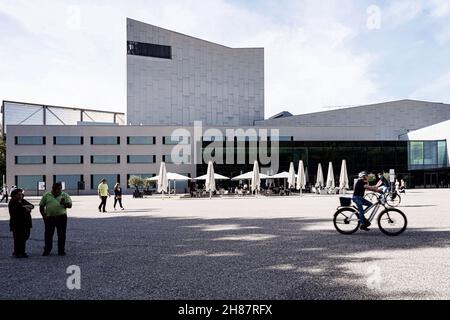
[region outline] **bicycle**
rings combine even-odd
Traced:
[[[389,191],[385,193],[386,201],[386,202],[389,206],[394,207],[398,206],[401,202],[401,197],[398,191],[394,190],[395,191]],[[372,203],[376,201],[378,194],[374,192],[370,192],[366,194],[365,194],[364,198]]]
[[[397,236],[404,232],[407,226],[407,219],[404,213],[400,210],[396,208],[386,208],[386,195],[382,194],[377,196],[377,201],[363,211],[365,215],[370,212],[370,216],[367,220],[370,222],[374,219],[378,212],[381,206],[384,208],[378,215],[377,223],[380,230],[385,234],[389,236]],[[351,204],[351,199],[349,198],[340,197],[341,205],[339,206],[334,214],[333,220],[334,226],[339,233],[349,235],[354,233],[360,228],[359,215],[358,210],[356,206]]]

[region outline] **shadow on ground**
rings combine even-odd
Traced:
[[[401,298],[405,292],[396,292],[387,298],[368,288],[366,277],[354,274],[347,268],[350,263],[372,262],[367,258],[358,258],[356,254],[379,250],[386,250],[449,247],[450,232],[418,229],[409,230],[399,237],[386,237],[376,228],[369,233],[360,233],[350,236],[343,236],[332,230],[321,230],[320,226],[332,221],[316,219],[196,219],[141,217],[122,216],[97,219],[69,218],[67,257],[41,257],[43,242],[43,226],[41,220],[35,220],[31,238],[28,244],[29,259],[21,260],[10,258],[12,241],[6,220],[0,222],[1,253],[0,258],[0,299],[30,298],[67,299],[360,299]],[[67,290],[66,285],[66,269],[70,264],[81,267],[81,290]],[[422,292],[414,292],[414,298],[424,298]]]

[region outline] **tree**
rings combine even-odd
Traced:
[[[139,187],[143,185],[143,179],[139,176],[131,176],[128,181],[128,184],[135,187],[136,189],[137,191]]]
[[[143,184],[145,189],[148,190],[153,186],[157,183],[154,181],[152,181],[148,179],[144,179]]]

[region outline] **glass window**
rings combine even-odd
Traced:
[[[65,190],[77,190],[78,188],[78,182],[84,181],[83,180],[83,175],[54,175],[54,183],[57,182],[64,182],[65,184]]]
[[[15,159],[15,164],[29,165],[38,164],[45,164],[46,162],[46,157],[44,156],[16,156]]]
[[[95,155],[91,156],[91,163],[96,164],[115,164],[120,163],[120,156],[116,155]]]
[[[148,163],[155,163],[156,161],[156,156],[152,155],[130,155],[128,156],[127,157],[127,162],[130,163],[139,163],[143,164]]]
[[[155,144],[155,137],[151,136],[128,136],[127,139],[127,144],[132,145],[151,145]]]
[[[33,190],[33,191],[38,189],[38,182],[45,182],[45,176],[43,175],[17,175],[19,176],[15,176],[16,184],[17,187],[22,189],[29,190]]]
[[[191,143],[190,142],[190,137],[174,136],[166,136],[164,137],[163,138],[163,144],[168,145],[187,144]]]
[[[91,144],[94,145],[119,145],[120,143],[120,137],[116,136],[92,136],[91,139]]]
[[[166,163],[169,163],[174,164],[172,163],[181,164],[189,164],[190,162],[190,155],[182,155],[175,157],[177,158],[172,158],[172,156],[170,155],[163,155],[163,159],[162,161]]]
[[[56,145],[82,145],[83,143],[83,137],[81,136],[56,136],[53,138],[55,146]]]
[[[438,166],[441,167],[447,167],[448,165],[447,143],[446,141],[445,141],[438,141]]]
[[[162,45],[146,43],[139,42],[133,41],[127,41],[127,55],[134,55],[150,57],[169,59],[171,59],[171,47]]]
[[[15,139],[15,144],[18,145],[45,145],[46,143],[46,141],[45,136],[16,136]]]
[[[292,141],[292,136],[280,136],[276,137],[271,137],[271,140],[276,141]]]
[[[68,155],[66,156],[54,156],[54,164],[82,164],[83,162],[83,156],[75,155]]]
[[[95,175],[91,175],[91,189],[96,190],[97,190],[99,184],[100,184],[102,179],[106,179],[110,190],[110,193],[113,193],[113,190],[115,183],[119,182],[120,184],[120,175],[118,174],[93,174]]]

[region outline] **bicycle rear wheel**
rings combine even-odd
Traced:
[[[378,225],[381,231],[385,234],[389,236],[395,236],[399,235],[404,232],[407,226],[407,219],[404,213],[397,209],[393,208],[389,208],[384,210],[379,214],[378,219]]]
[[[349,207],[345,207],[347,208],[342,208],[335,212],[333,220],[334,226],[339,233],[344,234],[352,234],[357,231],[360,225],[358,216],[358,212],[355,208]]]
[[[401,196],[397,193],[389,193],[386,197],[386,201],[389,206],[394,207],[400,204],[401,200]]]

